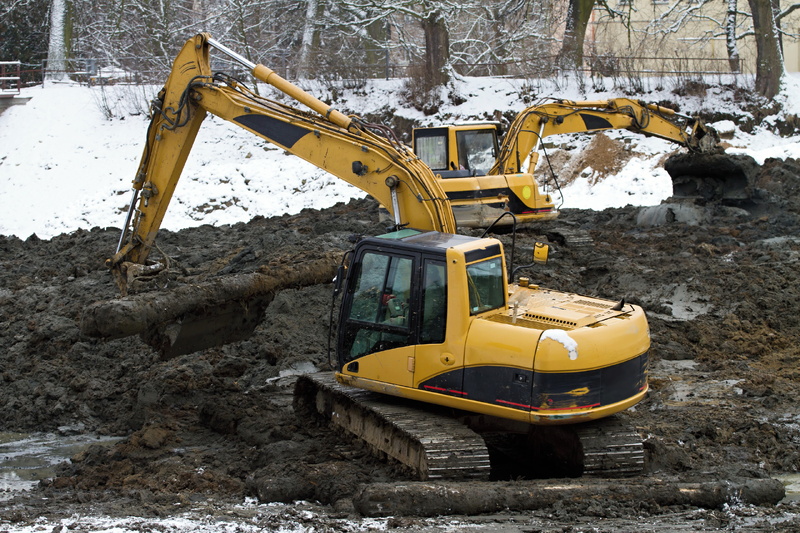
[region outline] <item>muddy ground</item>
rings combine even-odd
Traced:
[[[97,228],[48,239],[0,237],[0,428],[6,431],[88,433],[122,436],[117,444],[92,446],[61,467],[56,477],[0,505],[0,530],[78,515],[166,517],[198,509],[204,514],[269,525],[281,519],[234,506],[250,497],[265,502],[309,502],[281,508],[283,523],[339,531],[360,523],[351,500],[357,489],[367,483],[407,483],[404,471],[370,455],[365,447],[315,421],[298,417],[291,408],[294,373],[326,368],[331,295],[330,284],[283,290],[276,296],[250,338],[165,360],[137,336],[112,340],[83,336],[79,326],[83,310],[93,302],[115,298],[119,292],[103,264],[116,245],[118,229]],[[781,476],[800,470],[800,285],[797,278],[800,255],[800,162],[768,161],[759,172],[755,204],[744,208],[716,205],[662,206],[659,217],[638,208],[563,211],[559,220],[525,229],[517,238],[518,265],[537,239],[554,242],[550,262],[530,273],[541,286],[638,303],[648,311],[652,337],[650,394],[626,414],[646,439],[646,473],[635,481],[677,480],[688,482]],[[362,200],[328,209],[222,227],[207,226],[159,235],[159,248],[170,257],[170,270],[134,287],[136,292],[163,291],[225,275],[264,271],[330,251],[345,252],[352,234],[378,234],[385,230],[374,201]],[[711,509],[660,504],[647,499],[606,502],[601,496],[564,501],[544,509],[427,520],[399,515],[379,526],[411,530],[446,530],[454,519],[461,529],[544,531],[718,530],[734,528],[800,530],[795,504],[752,506],[735,502]],[[559,235],[590,234],[591,242],[563,242]]]

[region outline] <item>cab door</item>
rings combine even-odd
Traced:
[[[403,254],[373,249],[360,251],[354,263],[353,281],[348,284],[348,291],[344,298],[338,345],[339,366],[342,373],[402,386],[412,386],[414,374],[414,341],[413,328],[417,321],[415,310],[417,305],[412,289],[416,282],[416,266],[419,259],[412,254]]]

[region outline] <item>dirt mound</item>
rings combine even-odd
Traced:
[[[96,228],[46,240],[0,237],[0,359],[2,371],[0,423],[6,431],[47,431],[64,428],[125,436],[118,445],[88,448],[34,495],[19,498],[1,518],[57,514],[41,496],[78,505],[86,501],[112,515],[132,507],[145,514],[173,513],[190,507],[201,498],[239,499],[249,494],[265,501],[315,500],[347,511],[358,484],[404,480],[402,471],[369,455],[363,446],[310,420],[298,418],[291,408],[292,374],[327,368],[331,286],[327,282],[276,292],[248,338],[163,360],[138,336],[104,340],[83,335],[79,326],[83,311],[95,302],[116,298],[117,289],[102,264],[118,241],[118,230]],[[645,227],[636,225],[638,209],[565,210],[559,220],[536,226],[517,236],[515,264],[524,264],[535,240],[566,227],[592,235],[584,245],[554,244],[550,262],[527,273],[544,287],[639,303],[648,311],[652,337],[650,395],[626,415],[646,436],[647,476],[692,482],[764,477],[800,470],[800,413],[794,400],[800,393],[800,301],[797,264],[800,259],[799,212],[796,197],[800,164],[769,160],[756,178],[757,188],[770,208],[756,212],[702,205],[707,222],[693,226],[677,222]],[[223,227],[208,226],[160,235],[159,246],[170,258],[170,270],[137,282],[139,294],[204,284],[222,276],[262,273],[300,258],[346,251],[352,235],[384,232],[375,203],[365,199],[329,209]],[[614,504],[615,517],[665,516],[684,507],[634,501]],[[569,524],[582,515],[604,512],[599,505],[557,514]]]
[[[603,180],[606,176],[618,173],[635,154],[623,142],[609,137],[601,132],[591,134],[591,139],[585,147],[575,154],[572,149],[558,150],[549,156],[550,162],[554,169],[558,169],[558,178],[561,186],[566,186],[580,177],[586,178],[591,186]]]

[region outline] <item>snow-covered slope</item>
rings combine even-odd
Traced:
[[[26,90],[23,95],[32,97],[27,105],[8,108],[0,116],[0,234],[27,237],[34,233],[43,239],[81,228],[121,226],[130,196],[130,187],[142,150],[147,124],[145,116],[131,114],[130,90],[51,84]],[[361,191],[226,122],[210,116],[202,128],[162,227],[174,230],[204,224],[222,225],[248,220],[257,215],[270,216],[296,212],[306,207],[322,208],[363,195]],[[598,181],[590,167],[575,182],[564,189],[564,207],[606,208],[615,206],[656,204],[670,195],[669,177],[659,165],[663,155],[676,149],[669,142],[613,131],[613,138],[629,137],[628,145],[635,154],[619,171]],[[462,81],[461,93],[467,100],[458,106],[444,106],[440,113],[451,121],[520,110],[520,81],[472,78]],[[757,158],[794,156],[800,152],[800,138],[782,139],[769,132],[768,124],[755,135],[735,134],[730,151],[749,153]],[[376,81],[367,92],[347,96],[337,106],[365,113],[387,108],[387,102],[397,102],[398,80]],[[687,112],[730,106],[722,92],[684,102]],[[392,105],[390,111],[436,124],[437,117],[425,117],[415,110]],[[566,91],[557,96],[575,99],[593,99],[620,96],[612,93],[580,95]],[[799,92],[788,90],[782,94],[788,108],[800,107],[792,98]],[[647,100],[665,99],[669,94],[648,94]],[[570,143],[579,147],[588,141],[573,138]],[[102,109],[109,110],[115,118],[109,120]]]

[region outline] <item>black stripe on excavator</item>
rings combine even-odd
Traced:
[[[489,246],[485,248],[473,250],[465,252],[465,261],[469,263],[490,257],[496,256],[500,254],[500,244],[495,244]]]
[[[474,199],[502,196],[513,194],[509,188],[497,188],[493,189],[486,189],[446,192],[447,196],[451,201],[455,200]]]
[[[631,398],[645,389],[648,361],[648,355],[645,353],[635,358],[609,367],[588,371],[572,373],[535,373],[531,409],[535,411],[544,410],[573,409],[577,407],[590,408],[613,404]]]
[[[587,130],[611,129],[612,127],[611,123],[605,119],[601,117],[595,115],[579,113],[579,114],[583,120]]]
[[[447,196],[450,201],[477,199],[503,196],[508,198],[507,202],[500,202],[482,205],[502,209],[507,207],[510,212],[515,214],[545,213],[554,211],[552,207],[542,208],[533,208],[527,205],[509,188],[498,188],[483,190],[448,192]],[[454,209],[462,206],[455,205]]]
[[[236,122],[277,144],[289,149],[301,138],[312,131],[305,128],[270,117],[262,115],[250,114],[248,115],[243,115],[233,118]]]
[[[527,411],[590,409],[619,402],[632,397],[645,389],[648,358],[646,353],[628,361],[609,367],[589,371],[569,373],[542,373],[518,368],[497,366],[479,366],[456,370],[438,375],[420,384],[420,388],[429,391],[512,408]]]

